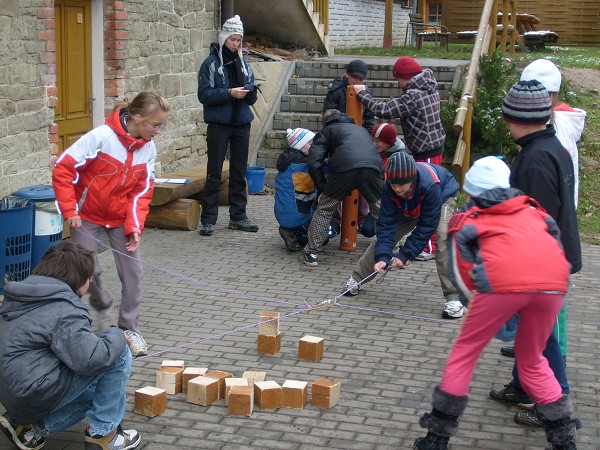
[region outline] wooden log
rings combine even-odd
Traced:
[[[151,205],[163,205],[179,198],[189,197],[202,191],[206,183],[206,174],[207,168],[206,164],[202,164],[185,169],[162,175],[161,178],[184,178],[189,181],[185,184],[155,183]],[[222,169],[221,181],[229,179],[229,161],[225,161]]]
[[[145,223],[146,227],[151,227],[164,229],[187,230],[191,231],[195,230],[198,226],[200,215],[200,205],[196,200],[190,199],[177,199],[164,205],[156,206],[151,206]]]

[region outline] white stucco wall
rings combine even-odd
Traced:
[[[385,8],[385,1],[367,0],[329,0],[329,34],[331,44],[336,48],[378,47],[383,45]],[[404,8],[398,3],[393,3],[392,46],[399,46],[405,45],[405,33],[411,10]]]

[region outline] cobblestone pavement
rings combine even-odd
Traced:
[[[283,316],[337,295],[369,240],[359,235],[356,252],[341,251],[333,240],[326,246],[318,269],[300,266],[296,253],[287,252],[278,234],[273,212],[273,196],[253,195],[249,199],[248,214],[262,226],[257,234],[227,229],[228,207],[222,207],[214,236],[203,237],[193,232],[148,229],[141,242],[145,262],[144,299],[140,325],[151,351],[164,353],[135,361],[129,385],[125,428],[137,428],[142,434],[142,449],[377,449],[411,448],[414,439],[424,433],[418,425],[419,414],[429,410],[431,390],[439,381],[446,357],[461,323],[440,319],[443,303],[434,261],[414,262],[408,270],[389,273],[381,284],[369,283],[358,297],[343,297],[339,306],[303,312],[281,319],[280,328],[283,333],[281,353],[274,357],[256,353],[257,328],[248,326],[257,323],[260,310],[279,311]],[[208,407],[187,403],[184,394],[169,396],[166,413],[152,419],[132,413],[134,390],[155,383],[155,373],[164,359],[182,359],[188,365],[226,371],[240,377],[245,370],[267,371],[267,378],[282,384],[287,378],[311,382],[322,377],[342,381],[341,403],[327,411],[309,405],[303,409],[255,410],[251,417],[228,416],[223,399]],[[583,245],[584,269],[572,278],[569,308],[569,351],[567,367],[576,414],[585,424],[578,436],[579,449],[600,449],[599,368],[600,246]],[[509,381],[513,360],[499,355],[501,342],[494,340],[482,354],[471,385],[470,401],[456,437],[451,440],[451,449],[544,449],[544,431],[522,428],[512,421],[517,409],[488,400],[488,391]],[[298,339],[308,334],[325,338],[325,355],[319,363],[297,360]],[[46,450],[82,449],[84,422],[47,440]],[[101,253],[107,284],[115,295],[121,290],[110,253]],[[11,448],[5,436],[0,434],[0,448]]]

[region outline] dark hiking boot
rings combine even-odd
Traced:
[[[510,357],[514,358],[515,356],[514,346],[504,346],[502,348],[501,346],[500,353],[504,356]]]
[[[416,439],[413,445],[413,450],[447,450],[448,448],[449,437],[441,436],[429,431],[425,437],[420,437]]]
[[[241,220],[230,220],[229,223],[228,228],[236,230],[239,230],[247,232],[257,232],[259,228],[257,224],[253,223],[250,219],[246,218]]]
[[[502,389],[492,389],[489,394],[490,399],[498,402],[517,406],[523,409],[529,410],[533,409],[535,403],[527,394],[518,392],[514,387],[511,381]]]

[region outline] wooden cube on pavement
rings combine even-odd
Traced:
[[[136,390],[134,396],[134,413],[140,414],[149,417],[154,417],[163,413],[166,411],[167,395],[166,391],[156,387],[149,386]]]
[[[330,408],[336,405],[340,401],[341,391],[341,382],[322,378],[312,383],[311,388],[311,405],[323,408]]]
[[[299,340],[298,357],[300,359],[312,361],[316,361],[320,360],[323,356],[324,352],[324,339],[320,337],[310,336],[305,336]]]
[[[269,336],[277,336],[279,333],[279,322],[280,312],[261,311],[259,317],[259,334]]]
[[[259,334],[257,341],[257,352],[261,354],[276,355],[279,353],[281,346],[281,339],[282,333],[278,333],[277,335],[273,336],[269,335],[265,335]]]
[[[182,392],[187,394],[187,388],[188,382],[192,379],[205,374],[208,370],[208,368],[187,367],[183,372],[182,377]]]
[[[197,404],[204,406],[208,406],[218,400],[219,384],[219,380],[204,376],[199,376],[188,381],[187,402]]]
[[[166,390],[167,394],[173,395],[182,392],[182,377],[184,369],[184,361],[163,361],[160,369],[156,373],[156,387]]]
[[[280,408],[282,403],[282,388],[277,382],[269,380],[271,381],[256,382],[254,385],[254,401],[257,407],[261,409],[269,409]]]
[[[212,370],[206,372],[204,376],[213,378],[218,380],[219,384],[218,399],[225,399],[225,379],[233,377],[233,374],[222,371],[216,370]]]
[[[227,405],[229,400],[228,399],[231,388],[235,386],[248,386],[248,380],[244,378],[226,378],[224,379],[225,383],[225,404]]]
[[[308,389],[308,384],[307,382],[292,380],[286,380],[282,386],[282,408],[304,409],[307,405]]]
[[[264,371],[245,371],[242,376],[242,378],[244,378],[248,380],[248,384],[249,386],[253,386],[255,382],[261,381],[265,381],[267,373]]]
[[[250,416],[253,411],[253,407],[254,399],[253,395],[254,389],[250,386],[232,386],[229,391],[228,402],[228,415],[237,415]]]

